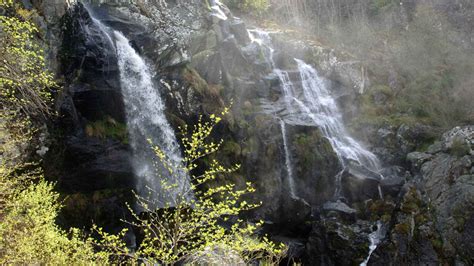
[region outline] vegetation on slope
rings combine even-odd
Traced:
[[[107,263],[107,255],[94,252],[92,240],[84,238],[77,229],[63,230],[56,225],[56,219],[61,206],[58,200],[59,194],[53,191],[54,185],[44,180],[41,169],[35,164],[30,162],[30,147],[34,139],[38,124],[48,118],[51,113],[49,89],[55,85],[51,74],[46,71],[41,49],[34,36],[37,31],[34,25],[27,21],[29,12],[22,9],[11,1],[1,0],[0,7],[6,13],[0,16],[1,27],[0,64],[0,135],[2,143],[0,151],[0,264],[73,264],[89,262]]]

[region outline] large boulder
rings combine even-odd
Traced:
[[[374,172],[354,162],[350,162],[344,171],[341,178],[341,187],[342,195],[350,202],[360,202],[364,201],[368,199],[375,199],[383,197],[381,194],[380,182],[383,177],[379,174]]]
[[[321,133],[318,128],[304,125],[295,125],[289,124],[287,130],[290,156],[295,178],[296,190],[296,194],[307,201],[313,206],[320,206],[332,198],[335,192],[336,186],[335,182],[336,176],[341,169],[341,166],[337,156],[328,140]]]

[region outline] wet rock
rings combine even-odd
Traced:
[[[235,37],[231,36],[225,39],[221,44],[220,49],[220,54],[223,66],[224,66],[226,71],[232,76],[241,76],[245,73],[247,73],[250,71],[248,62],[245,57],[244,57]]]
[[[249,44],[251,42],[250,37],[245,24],[243,21],[236,19],[231,22],[230,21],[229,28],[230,32],[233,34],[239,43],[239,44],[244,46]]]
[[[125,120],[124,116],[123,103],[120,87],[117,59],[113,45],[100,27],[94,23],[86,9],[81,4],[77,4],[66,14],[65,21],[63,43],[61,49],[61,57],[63,73],[66,79],[67,86],[65,91],[67,95],[73,102],[74,108],[77,115],[92,121],[98,120],[105,116],[109,116],[120,122]],[[60,104],[70,104],[67,102],[61,102]]]
[[[111,140],[103,140],[95,138],[91,138],[71,137],[67,142],[64,157],[63,172],[59,181],[59,186],[61,190],[72,192],[92,192],[96,190],[119,188],[133,188],[134,184],[134,172],[131,163],[131,155],[127,146],[119,142]]]
[[[190,52],[193,56],[194,55],[202,51],[209,50],[216,48],[217,44],[217,33],[213,30],[212,29],[202,34],[197,34],[193,36],[190,44]]]
[[[432,155],[426,153],[416,152],[412,152],[407,155],[407,159],[412,165],[415,169],[420,169],[423,164],[428,161],[432,158]]]
[[[413,153],[409,155],[415,170],[419,169],[421,180],[419,185],[427,195],[434,218],[430,218],[436,222],[428,227],[430,232],[437,231],[440,235],[431,240],[431,244],[436,244],[436,252],[442,252],[443,258],[448,258],[452,261],[456,260],[468,264],[472,264],[473,248],[461,240],[466,238],[465,232],[470,230],[471,222],[474,212],[474,176],[470,173],[472,166],[472,159],[470,155],[470,145],[474,137],[474,126],[454,128],[443,135],[442,139],[434,144],[429,148],[430,154]],[[418,204],[414,205],[409,201],[402,205],[402,210],[422,212],[423,208]],[[434,256],[431,255],[428,243],[422,243],[422,247],[426,247],[421,255],[424,260],[434,262]],[[416,214],[414,220],[424,220],[420,214]],[[423,162],[420,168],[420,161]]]
[[[342,195],[347,198],[349,202],[361,202],[368,199],[376,199],[381,197],[379,189],[380,185],[381,176],[379,174],[375,173],[364,167],[355,163],[350,163],[347,167],[343,174],[341,179]]]
[[[332,199],[335,191],[335,177],[341,168],[339,161],[329,142],[321,133],[317,128],[309,126],[288,124],[287,129],[288,139],[294,170],[296,189],[299,196],[307,201],[313,206],[319,206]]]
[[[390,176],[392,177],[382,179],[380,183],[382,193],[383,197],[385,197],[389,194],[392,198],[396,198],[399,194],[403,186],[406,182],[406,177],[404,176]]]
[[[343,219],[347,221],[355,221],[355,219],[357,211],[354,209],[350,207],[345,203],[340,201],[336,201],[338,202],[325,202],[322,208],[325,213],[326,217],[341,217],[341,219]]]
[[[222,70],[221,66],[220,55],[211,50],[207,50],[199,53],[193,56],[191,66],[196,69],[199,73],[207,82],[217,84],[222,82]]]
[[[115,188],[111,189],[98,190],[88,193],[73,193],[68,195],[64,201],[64,206],[60,214],[59,221],[62,225],[72,226],[78,228],[91,228],[93,223],[94,224],[105,227],[106,230],[115,231],[120,231],[123,227],[121,220],[129,215],[125,202],[133,202],[134,198],[133,193],[128,189]]]
[[[443,151],[444,150],[443,143],[440,141],[438,141],[428,147],[427,152],[427,153],[431,154],[435,154]]]
[[[328,202],[323,205],[323,210],[326,211],[335,211],[351,215],[356,213],[356,210],[351,208],[346,204],[344,202],[338,201],[336,202]]]
[[[288,200],[283,201],[283,210],[285,214],[284,217],[284,223],[287,225],[293,225],[297,227],[299,226],[303,226],[312,219],[312,213],[311,206],[304,199],[294,196],[290,196]]]
[[[359,265],[364,259],[368,251],[368,234],[371,230],[371,227],[369,223],[360,222],[349,225],[341,223],[333,219],[326,219],[313,224],[313,228],[309,237],[307,245],[307,249],[308,265]]]

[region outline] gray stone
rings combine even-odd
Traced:
[[[336,202],[327,202],[323,204],[323,210],[327,212],[332,211],[334,211],[349,215],[353,215],[357,212],[355,209],[351,208],[346,204],[344,202],[338,201]]]
[[[347,198],[350,203],[356,202],[360,202],[364,201],[368,199],[378,199],[381,197],[379,189],[380,187],[381,175],[377,173],[373,172],[366,168],[360,165],[351,162],[346,168],[342,176],[341,184],[342,188],[342,195]]]
[[[433,156],[430,154],[418,152],[412,152],[407,155],[407,159],[412,165],[415,169],[420,169],[420,168],[426,161],[430,160]]]
[[[428,147],[427,152],[427,153],[431,154],[435,154],[444,150],[443,142],[439,141],[436,142]]]
[[[251,41],[250,37],[245,24],[243,21],[235,19],[235,20],[230,23],[229,26],[230,31],[235,37],[238,40],[239,44],[244,46],[249,44]]]

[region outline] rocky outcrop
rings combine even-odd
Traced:
[[[433,210],[436,214],[436,228],[440,235],[443,243],[442,248],[444,256],[451,258],[455,258],[468,264],[472,264],[474,256],[473,252],[474,248],[470,240],[473,233],[471,224],[474,217],[474,177],[473,166],[474,152],[472,148],[474,145],[474,126],[458,127],[444,134],[441,141],[431,146],[428,150],[432,158],[419,166],[422,185],[426,192]]]
[[[371,261],[376,265],[389,263],[415,265],[435,265],[443,263],[469,265],[473,263],[472,228],[474,197],[474,179],[472,158],[474,154],[472,147],[474,136],[474,126],[458,127],[444,134],[441,140],[428,147],[426,152],[415,152],[408,154],[407,158],[411,165],[415,177],[404,189],[403,196],[397,209],[392,215],[392,229],[388,238],[379,248]]]

